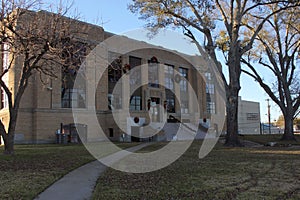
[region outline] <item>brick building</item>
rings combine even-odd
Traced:
[[[134,141],[138,140],[118,126],[113,116],[113,112],[126,108],[130,114],[127,118],[127,130],[134,133],[134,123],[144,126],[153,122],[161,123],[168,118],[168,122],[179,120],[194,128],[191,123],[197,124],[204,119],[210,120],[212,115],[222,115],[224,110],[224,104],[218,104],[218,94],[214,84],[214,78],[207,68],[208,59],[201,56],[190,56],[178,52],[131,39],[126,37],[118,36],[107,32],[101,27],[76,20],[76,26],[85,32],[76,35],[74,42],[79,44],[92,46],[91,50],[80,51],[78,66],[85,66],[71,69],[67,68],[60,69],[56,78],[42,77],[47,81],[42,82],[39,74],[33,74],[21,102],[17,124],[15,139],[16,143],[50,143],[55,142],[57,133],[69,123],[72,130],[74,121],[74,113],[85,114],[88,122],[90,110],[96,110],[98,121],[103,131],[109,139],[116,141]],[[91,59],[92,48],[106,44],[109,37],[118,42],[114,45],[106,47],[102,55],[107,63]],[[16,60],[11,70],[3,79],[13,91],[16,86],[19,74],[18,63]],[[1,103],[0,117],[6,126],[8,122],[7,98],[2,90]],[[81,122],[80,127],[86,131],[86,140],[91,141],[97,140],[97,130]],[[174,136],[167,135],[166,130],[161,129],[156,136],[151,138],[157,140],[171,140]],[[114,92],[114,90],[119,83],[121,88],[127,87],[131,91],[128,99],[124,98],[122,93]],[[10,56],[8,52],[2,54],[1,64],[5,68],[5,63],[9,62]],[[88,77],[88,82],[83,78],[83,84],[75,88],[74,79],[80,77]],[[123,45],[134,46],[132,50],[125,52],[121,49]],[[122,76],[127,75],[129,83],[120,82]],[[191,99],[193,89],[197,98],[196,102]],[[40,11],[36,15],[48,15],[48,12]],[[91,94],[91,87],[95,87],[95,95]],[[136,88],[131,89],[131,83],[137,84]],[[147,84],[141,83],[144,79],[148,80]],[[104,71],[100,78],[99,71]],[[93,61],[96,65],[88,65]],[[95,86],[90,86],[91,82]]]

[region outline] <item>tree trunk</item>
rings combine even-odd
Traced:
[[[18,112],[14,111],[11,111],[10,114],[10,121],[8,131],[6,136],[4,140],[5,149],[4,150],[4,154],[11,155],[15,154],[14,153],[14,141],[15,131],[17,120],[17,118]]]
[[[238,90],[228,92],[230,93],[227,98],[226,106],[227,110],[227,114],[226,118],[227,128],[226,140],[225,145],[228,146],[242,146],[242,145],[239,140],[238,135]]]
[[[234,42],[236,43],[232,43],[232,45],[229,51],[228,58],[228,67],[230,76],[229,77],[229,84],[227,88],[226,89],[226,111],[227,117],[226,115],[227,130],[225,146],[242,146],[239,140],[238,135],[238,96],[240,88],[240,81],[241,69],[240,60],[241,54],[240,56],[239,46],[240,48],[239,42]]]
[[[5,139],[4,140],[4,154],[11,155],[15,154],[14,153],[14,133],[9,133]]]
[[[284,115],[285,126],[284,129],[284,133],[281,139],[282,140],[287,140],[291,141],[291,140],[295,141],[296,139],[294,135],[293,126],[293,116],[289,113],[288,113]]]

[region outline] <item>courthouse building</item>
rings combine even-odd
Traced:
[[[16,143],[52,143],[56,141],[56,134],[66,133],[75,127],[73,114],[77,112],[89,116],[89,111],[95,109],[98,120],[101,128],[108,138],[114,141],[141,141],[129,133],[133,125],[146,126],[152,122],[162,123],[165,119],[168,123],[179,122],[186,123],[192,129],[199,128],[191,125],[191,123],[197,124],[206,121],[210,123],[211,116],[217,114],[224,109],[224,104],[217,104],[218,96],[214,81],[214,77],[208,65],[214,65],[205,55],[199,56],[192,56],[183,54],[176,51],[156,46],[122,36],[117,36],[111,33],[106,32],[102,27],[78,21],[79,25],[87,32],[76,36],[73,42],[82,46],[86,44],[95,47],[103,42],[107,45],[106,39],[114,37],[119,41],[114,47],[106,47],[103,55],[108,62],[96,63],[97,67],[91,67],[85,59],[93,50],[83,49],[75,59],[78,59],[78,67],[74,68],[63,67],[56,77],[45,77],[42,83],[39,73],[34,73],[29,80],[28,86],[22,98],[17,123],[15,139]],[[13,67],[3,79],[9,86],[13,93],[18,83],[20,69],[18,63],[14,63]],[[113,112],[126,107],[130,114],[127,119],[128,133],[119,127],[113,117]],[[7,97],[2,89],[0,118],[6,126],[9,118]],[[95,129],[82,122],[77,127],[86,132],[86,140],[90,141],[97,140]],[[151,136],[151,140],[169,140],[174,139],[174,135],[168,135],[168,129],[161,129],[156,136]],[[1,55],[3,70],[10,59],[9,51]],[[79,76],[88,77],[89,83],[84,83],[77,86],[74,82]],[[125,53],[118,44],[128,44],[137,47]],[[130,88],[129,99],[124,98],[123,90],[125,86]],[[96,83],[95,95],[91,94],[90,82]],[[40,10],[36,15],[47,15],[50,13]],[[127,76],[127,86],[121,80],[124,75]],[[194,93],[197,98],[196,102],[190,98]],[[119,84],[122,92],[116,92],[116,88]],[[144,79],[148,80],[147,84],[143,84]],[[104,71],[101,76],[100,71]]]

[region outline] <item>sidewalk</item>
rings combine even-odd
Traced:
[[[35,200],[54,200],[52,199],[61,200],[83,200],[90,199],[97,181],[98,177],[105,171],[107,167],[97,160],[92,162],[78,168],[72,171],[59,180],[53,184],[43,192],[36,197]],[[101,159],[109,160],[112,164],[113,163],[123,158],[132,152],[138,151],[138,150],[151,144],[152,143],[144,143],[137,146],[132,147],[122,151],[118,152]]]

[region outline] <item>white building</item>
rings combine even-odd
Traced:
[[[239,96],[238,120],[239,132],[239,134],[260,134],[260,106],[259,102],[246,101],[241,99]]]

